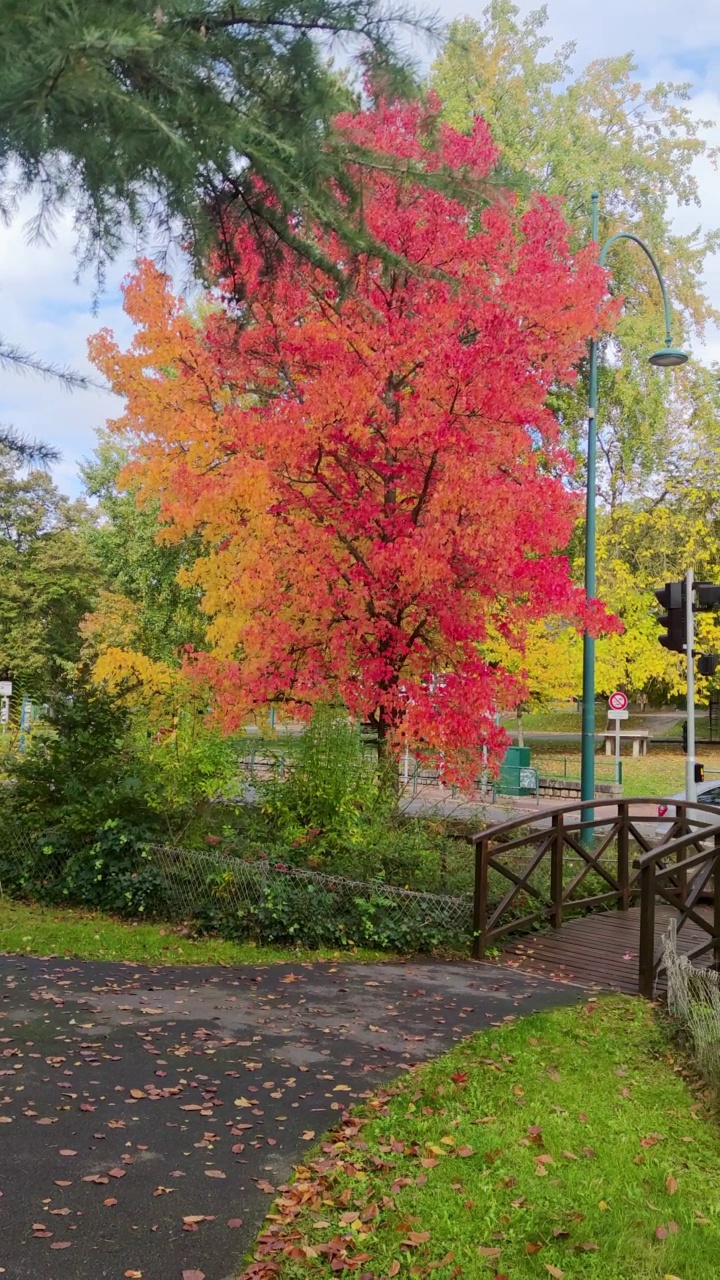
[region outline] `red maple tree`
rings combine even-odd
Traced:
[[[139,328],[129,352],[121,353],[106,332],[93,341],[94,358],[128,406],[116,427],[132,435],[141,498],[159,499],[170,537],[200,531],[204,547],[190,575],[212,620],[208,653],[193,658],[214,685],[218,707],[231,728],[259,705],[282,704],[296,712],[328,698],[341,698],[352,714],[373,724],[384,747],[397,750],[405,743],[442,759],[446,780],[463,782],[477,775],[484,746],[495,761],[507,741],[493,713],[522,699],[522,680],[499,664],[492,637],[521,650],[526,624],[550,614],[599,627],[605,614],[574,585],[563,553],[579,510],[566,484],[571,465],[545,400],[552,386],[571,379],[587,337],[607,322],[605,277],[590,248],[573,255],[560,208],[543,198],[521,215],[510,196],[475,214],[444,192],[399,173],[404,161],[458,173],[469,183],[488,177],[496,157],[484,123],[464,137],[438,121],[437,102],[383,105],[336,122],[352,141],[393,157],[393,165],[364,177],[364,214],[371,232],[403,260],[393,267],[366,256],[350,259],[343,244],[325,236],[322,245],[347,279],[347,290],[277,244],[271,260],[247,227],[226,227],[238,263],[232,280],[222,280],[199,324],[172,295],[166,278],[146,262],[126,287],[126,309]]]

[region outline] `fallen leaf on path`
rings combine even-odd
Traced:
[[[205,1169],[205,1176],[212,1178],[221,1179],[225,1179],[227,1175],[223,1171],[215,1169]]]
[[[243,1220],[239,1218],[232,1218],[227,1221],[227,1226],[230,1228],[238,1228],[242,1226]]]

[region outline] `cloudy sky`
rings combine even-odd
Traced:
[[[709,139],[720,146],[720,14],[717,0],[645,0],[548,0],[548,32],[559,44],[572,39],[577,43],[575,62],[578,67],[595,58],[633,51],[643,81],[673,80],[693,83],[692,108],[701,118],[718,121]],[[93,278],[88,274],[76,282],[72,230],[63,223],[52,245],[29,245],[20,215],[9,228],[0,228],[0,330],[5,337],[49,359],[79,369],[88,368],[84,349],[88,335],[105,325],[124,343],[130,330],[120,307],[119,284],[130,265],[130,256],[110,270],[105,292],[93,314]],[[118,412],[119,404],[108,392],[67,393],[37,379],[3,371],[0,386],[0,421],[57,445],[63,456],[54,473],[61,488],[72,495],[80,491],[76,464],[93,451],[95,428]],[[701,189],[702,208],[679,211],[676,225],[682,232],[700,223],[708,229],[720,226],[720,174],[706,161],[696,167]],[[486,0],[439,0],[443,19],[468,14],[479,17]],[[709,263],[707,285],[712,302],[720,309],[720,256]],[[713,331],[695,354],[705,360],[720,360],[720,331]],[[522,13],[538,5],[519,0]]]

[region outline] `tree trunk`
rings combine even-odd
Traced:
[[[377,724],[378,744],[378,778],[381,795],[396,806],[399,793],[399,765],[397,757],[389,742],[389,725],[382,720]]]
[[[523,711],[520,707],[516,708],[517,732],[517,745],[520,747],[524,747],[523,718]]]

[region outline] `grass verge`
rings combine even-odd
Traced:
[[[318,951],[234,943],[216,938],[195,938],[182,936],[169,925],[147,922],[126,921],[99,913],[69,908],[45,907],[36,904],[14,901],[4,897],[0,901],[0,952],[45,956],[56,955],[92,960],[121,961],[152,964],[214,964],[231,965],[339,959],[357,961],[390,960],[393,955],[368,950]]]
[[[632,758],[626,745],[622,758],[623,772],[623,791],[625,796],[666,796],[676,794],[684,789],[685,757],[678,748],[652,746],[646,757]],[[580,778],[580,751],[570,751],[558,744],[541,742],[531,744],[531,763],[543,774],[550,774]],[[705,763],[707,780],[711,780],[720,774],[720,751],[716,745],[709,746],[698,744],[697,757]],[[607,780],[612,777],[613,761],[603,754],[596,753],[596,767],[599,780]]]
[[[370,1280],[398,1277],[536,1280],[550,1276],[602,1280],[714,1280],[720,1272],[720,1187],[717,1176],[720,1147],[717,1127],[687,1086],[664,1029],[647,1003],[614,996],[580,1008],[558,1010],[493,1027],[405,1079],[393,1093],[380,1094],[352,1113],[282,1193],[243,1280],[303,1280],[351,1271]]]

